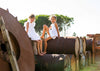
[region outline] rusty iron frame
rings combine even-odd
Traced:
[[[5,23],[2,16],[0,18],[0,25],[1,31],[3,35],[3,38],[6,43],[7,49],[7,53],[8,51],[10,61],[13,71],[20,71],[18,65],[17,61],[13,47],[9,33],[5,26]]]

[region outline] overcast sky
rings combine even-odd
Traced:
[[[0,7],[6,9],[8,8],[10,13],[14,15],[15,16],[17,16],[19,20],[22,19],[24,19],[28,17],[29,15],[33,13],[34,14],[38,15],[39,14],[61,14],[71,17],[75,18],[74,19],[74,25],[72,25],[70,29],[68,31],[68,35],[72,35],[74,31],[75,32],[77,32],[75,33],[79,36],[86,36],[84,35],[88,34],[92,33],[90,34],[100,33],[100,0],[0,0]]]

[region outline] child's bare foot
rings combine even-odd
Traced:
[[[43,54],[43,52],[40,53]]]
[[[43,56],[44,54],[39,53],[40,56]]]
[[[43,55],[47,53],[48,52],[43,52]]]
[[[44,39],[44,36],[41,36],[41,39]]]

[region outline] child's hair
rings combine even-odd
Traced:
[[[32,14],[28,17],[31,18],[35,18],[35,16],[36,15]]]
[[[57,21],[57,17],[55,15],[51,15],[49,18],[50,21],[52,17],[56,19]]]

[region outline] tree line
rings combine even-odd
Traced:
[[[72,22],[74,21],[73,17],[63,16],[65,15],[60,15],[56,14],[58,27],[59,27],[59,31],[63,31],[61,30],[65,27],[68,27],[66,29],[69,27],[71,27],[71,24],[75,24]],[[36,22],[35,20],[36,24],[36,27],[35,25],[36,32],[40,33],[43,29],[43,25],[46,24],[48,26],[50,26],[51,22],[50,23],[49,16],[51,15],[36,15]],[[19,20],[20,24],[24,25],[24,23],[29,19],[27,18],[25,19]]]

